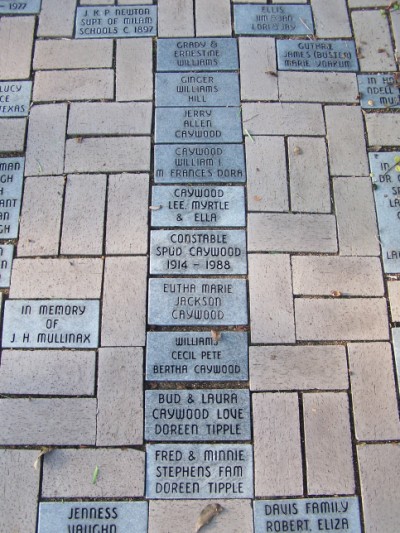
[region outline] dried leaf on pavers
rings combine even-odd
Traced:
[[[336,290],[332,290],[334,291],[331,291],[331,296],[338,298],[342,296],[342,292]]]
[[[92,484],[96,484],[99,472],[99,468],[96,464],[96,466],[94,470],[92,480]]]
[[[34,469],[37,470],[39,466],[41,457],[53,450],[53,448],[49,447],[42,447],[33,465]]]
[[[212,503],[214,504],[209,504],[201,511],[196,523],[195,529],[195,533],[198,533],[203,527],[211,522],[213,518],[223,511],[223,507],[217,503]]]
[[[213,341],[218,343],[221,338],[221,332],[220,332],[216,330],[212,329],[211,332],[211,336]]]
[[[254,200],[258,202],[262,200],[262,197],[258,195],[255,195],[254,198]]]
[[[297,155],[301,155],[302,153],[302,151],[300,147],[296,146],[295,146],[293,150],[294,154]]]
[[[265,71],[265,73],[270,75],[274,77],[278,77],[278,74],[274,71],[269,70]]]

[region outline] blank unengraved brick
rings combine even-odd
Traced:
[[[388,326],[386,300],[382,298],[323,299],[295,299],[296,332],[298,341],[317,341],[376,340],[388,339]]]
[[[267,100],[269,101],[278,99],[278,89],[276,60],[275,39],[266,37],[261,38],[241,37],[239,41],[240,69],[241,95],[241,100]]]
[[[145,342],[146,306],[146,288],[147,260],[143,257],[110,257],[106,259],[103,294],[102,321],[102,346],[143,346]]]
[[[339,176],[364,176],[369,174],[369,169],[366,151],[366,146],[364,136],[364,130],[361,111],[359,107],[349,106],[326,106],[325,110],[330,166],[331,174]]]
[[[280,101],[314,102],[339,103],[357,103],[358,89],[356,75],[352,73],[314,72],[292,72],[280,71],[278,80]]]
[[[52,451],[44,457],[42,492],[43,497],[139,497],[144,495],[144,469],[145,453],[141,451],[132,449],[107,449],[97,448],[95,449],[60,449]],[[92,482],[94,470],[98,467],[98,472],[96,483]]]
[[[399,479],[400,475],[400,447],[397,443],[389,444],[368,445],[358,446],[357,449],[360,474],[361,491],[364,519],[365,533],[376,533],[380,532],[391,533],[398,533],[400,518],[400,508],[398,504],[400,497]]]
[[[66,145],[65,171],[69,173],[80,172],[110,172],[133,171],[145,171],[150,169],[150,137],[110,137],[108,138],[84,138],[79,142],[75,139],[68,139]]]
[[[288,140],[288,151],[290,178],[290,183],[291,205],[292,211],[322,213],[329,213],[331,209],[330,188],[327,161],[326,147],[324,139],[320,138],[313,138],[291,137]]]
[[[38,455],[38,450],[32,450],[2,449],[0,452],[0,491],[2,496],[0,499],[0,505],[1,527],[4,532],[35,531],[36,527],[37,505],[37,499],[39,495],[40,472],[40,468],[34,469],[33,465]]]
[[[67,110],[67,104],[52,104],[48,105],[36,105],[31,108],[30,112],[25,169],[25,175],[29,176],[34,175],[60,175],[63,173]]]
[[[103,267],[103,261],[99,258],[80,258],[66,259],[62,258],[50,259],[43,259],[39,258],[29,259],[14,259],[11,285],[10,290],[10,297],[15,299],[48,298],[60,299],[64,298],[75,299],[100,299]]]
[[[61,254],[92,255],[101,255],[103,251],[103,238],[107,177],[103,175],[70,175],[67,179],[62,230],[61,245]]]
[[[11,152],[23,152],[25,144],[25,131],[27,122],[25,118],[14,118],[12,119],[0,119],[0,154]]]
[[[312,495],[339,494],[353,494],[355,489],[352,447],[349,412],[349,403],[347,394],[336,392],[332,393],[304,394],[303,399],[305,438],[305,451],[307,467],[307,480],[308,494]]]
[[[271,343],[294,342],[295,338],[291,278],[290,257],[283,255],[249,255],[249,264],[250,307],[251,315],[251,338],[253,343]]]
[[[349,22],[347,9],[346,0],[329,0],[328,2],[325,0],[311,0],[311,7],[312,7],[316,30],[315,34],[319,37],[329,38],[348,37],[352,36],[351,30]]]
[[[70,108],[68,127],[68,134],[79,134],[83,135],[98,134],[131,135],[146,134],[150,135],[151,131],[152,113],[152,104],[149,102],[113,103],[80,103],[72,104]]]
[[[20,235],[17,250],[18,256],[40,255],[42,256],[55,255],[58,253],[64,184],[64,178],[61,176],[40,176],[38,177],[29,177],[25,179],[25,184],[20,223]]]
[[[339,242],[339,250],[341,255],[368,256],[379,256],[380,250],[374,202],[370,178],[366,177],[337,178],[333,179],[333,185],[336,215],[337,219]]]
[[[325,135],[325,128],[321,105],[317,104],[261,103],[244,103],[242,107],[243,111],[243,122],[250,134],[259,135]]]
[[[25,79],[30,77],[30,73],[34,30],[35,24],[35,17],[8,17],[2,16],[0,22],[0,80],[6,80]]]
[[[73,34],[74,20],[77,0],[63,0],[60,4],[59,0],[42,0],[41,10],[39,19],[38,36],[43,37],[71,37]]]
[[[116,65],[116,101],[145,100],[152,100],[153,96],[153,59],[152,38],[140,38],[138,39],[127,39],[117,40]]]
[[[112,99],[114,96],[114,72],[110,69],[90,69],[88,70],[42,71],[36,71],[33,95],[33,101],[48,101],[95,100]]]
[[[196,36],[211,36],[215,35],[222,36],[230,36],[232,32],[231,11],[230,0],[218,0],[218,3],[213,0],[196,0],[195,6],[196,10],[195,14],[196,18]]]
[[[258,393],[252,395],[253,411],[254,439],[255,483],[255,497],[269,497],[302,495],[303,491],[302,461],[301,454],[299,414],[297,394],[289,393]]]
[[[109,176],[107,218],[106,237],[106,251],[107,255],[115,254],[120,255],[145,254],[148,248],[148,209],[149,179],[148,175],[126,174]]]
[[[369,114],[368,112],[365,116],[368,138],[368,142],[369,146],[382,146],[380,145],[396,146],[400,144],[400,115],[391,113],[379,114],[375,113]]]
[[[343,257],[337,256],[333,257],[321,256],[296,256],[292,258],[293,278],[293,290],[296,295],[331,295],[333,291],[338,291],[344,295],[349,296],[384,296],[384,290],[381,263],[379,258],[369,257]]]
[[[298,390],[344,390],[348,388],[347,362],[345,348],[341,346],[311,346],[250,346],[249,351],[250,375],[250,388],[255,391]]]
[[[194,11],[193,0],[163,0],[158,6],[158,37],[177,37],[194,36]]]
[[[387,4],[385,0],[348,0],[348,3],[350,8],[363,7],[372,7],[387,6]]]
[[[104,348],[99,350],[97,399],[98,403],[97,426],[97,437],[96,442],[97,446],[139,445],[143,444],[143,350],[139,348]]]
[[[391,22],[395,44],[395,51],[397,51],[397,54],[400,49],[400,11],[398,10],[391,10],[390,14],[391,18]]]
[[[349,354],[349,362],[356,436],[358,440],[373,441],[395,439],[400,439],[400,428],[395,384],[393,372],[393,364],[390,343],[364,343],[362,344],[349,344],[348,348]]]
[[[381,14],[379,10],[371,10],[367,11],[353,11],[352,16],[353,26],[356,43],[359,51],[358,55],[360,64],[361,71],[388,71],[396,69],[396,63],[394,58],[388,21],[386,16]]]
[[[388,285],[388,293],[390,305],[391,313],[391,318],[393,322],[400,322],[400,281],[389,281],[387,285]]]
[[[1,445],[87,445],[95,443],[96,433],[96,400],[88,398],[84,399],[78,398],[58,399],[54,398],[50,399],[32,398],[28,399],[0,399],[0,425],[2,429],[0,439]]]
[[[253,141],[246,137],[246,154],[247,182],[248,192],[247,196],[248,208],[251,211],[288,211],[288,189],[286,169],[286,157],[284,139],[283,137],[261,136],[256,136]]]
[[[35,70],[69,69],[90,68],[111,68],[113,56],[113,41],[105,39],[78,40],[68,39],[52,40],[36,40],[33,64],[34,71]]]
[[[87,351],[62,351],[51,350],[47,351],[39,350],[29,351],[3,350],[0,369],[0,394],[29,395],[43,395],[68,396],[93,395],[95,383],[95,352]]]
[[[333,253],[337,251],[336,230],[335,217],[331,215],[291,214],[248,213],[248,249],[253,252],[258,251],[305,252],[318,252]]]
[[[217,528],[218,533],[253,533],[251,504],[249,500],[214,500],[157,501],[155,500],[150,501],[149,514],[149,533],[168,533],[172,531],[175,533],[187,533],[188,528],[188,524],[196,524],[199,515],[204,507],[210,504],[220,504],[224,511],[214,518],[212,522],[213,528]]]

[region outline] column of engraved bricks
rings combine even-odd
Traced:
[[[163,331],[148,331],[146,371],[148,380],[188,383],[186,390],[157,388],[146,392],[146,436],[149,441],[170,443],[163,447],[153,444],[147,445],[147,497],[155,499],[239,499],[252,497],[252,474],[251,447],[235,444],[251,440],[249,398],[248,390],[228,388],[228,382],[247,380],[247,341],[245,332],[247,321],[246,279],[237,277],[247,273],[245,236],[243,228],[245,224],[244,187],[245,175],[239,104],[239,84],[236,39],[158,39],[156,80],[155,183],[152,193],[152,225],[150,249],[150,276],[165,276],[149,279],[149,327]],[[197,469],[193,484],[187,482],[173,491],[173,478],[160,480],[158,492],[155,465],[163,466],[160,454],[162,450],[184,455],[180,459],[183,466]],[[232,465],[226,466],[216,457],[213,462],[216,466],[207,466],[205,448],[216,454],[224,452],[227,447],[219,443],[227,441],[233,452],[246,454],[246,473],[234,476]],[[173,424],[154,419],[152,414],[165,412],[168,406],[181,409],[186,420]],[[150,505],[150,520],[159,513],[163,503],[153,501]],[[242,503],[223,501],[236,514],[242,507]],[[198,423],[190,424],[195,412],[207,413]],[[247,485],[242,495],[239,489],[241,477],[245,478]],[[170,502],[174,513],[179,512],[179,502]],[[192,464],[187,462],[192,450],[196,458]],[[216,382],[224,383],[224,389],[212,388]],[[205,487],[200,490],[196,490],[197,480]],[[165,331],[165,326],[177,326],[171,331]],[[216,252],[207,256],[204,251],[212,249]],[[204,47],[204,54],[192,53]],[[193,500],[189,508],[198,507]],[[191,444],[170,444],[187,441]]]

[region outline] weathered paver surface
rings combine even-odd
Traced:
[[[36,319],[37,345],[24,346],[31,333],[15,322],[20,340],[4,327],[0,367],[0,533],[62,533],[58,529],[41,531],[40,503],[72,501],[78,510],[91,502],[147,501],[148,533],[221,532],[346,531],[353,533],[398,533],[400,529],[400,444],[399,387],[400,267],[384,272],[388,262],[399,265],[398,239],[400,219],[400,2],[387,0],[79,0],[29,0],[25,3],[0,1],[0,179],[0,245],[14,244],[14,261],[0,259],[0,274],[11,268],[11,283],[0,291],[2,329],[8,301],[22,300],[21,325]],[[248,379],[224,382],[224,373],[235,373],[234,359],[223,365],[226,329],[248,335]],[[318,505],[319,499],[340,507],[349,497],[356,500],[356,522],[348,526],[346,510],[321,511],[316,522],[297,516],[297,498]],[[228,71],[237,81],[241,107],[213,105],[213,95],[219,93],[218,74]],[[167,99],[180,98],[175,107],[161,108],[154,86],[157,67],[167,76],[173,71],[179,82]],[[85,321],[85,300],[99,301],[99,318],[90,334],[99,338],[98,346],[85,348],[85,337],[73,324]],[[157,330],[163,362],[151,368],[158,381],[146,380],[146,333]],[[12,114],[10,98],[20,80],[33,82],[29,110],[23,115]],[[220,426],[209,424],[209,449],[199,458],[196,417],[204,423],[212,408],[218,409]],[[224,293],[231,295],[238,279],[246,281],[246,297],[232,296],[229,312],[249,319],[228,327],[223,325]],[[159,440],[146,441],[145,390],[158,390],[160,405],[151,414]],[[114,8],[124,20],[124,38],[100,29],[99,17]],[[230,231],[246,231],[247,276],[234,271],[244,250],[228,246]],[[259,16],[249,33],[236,33],[237,7],[254,9],[258,3]],[[150,253],[162,258],[165,271],[150,301],[148,296]],[[152,219],[168,221],[169,244],[149,249]],[[174,155],[167,173],[153,154],[157,139],[167,140]],[[301,36],[291,35],[292,16],[284,10],[311,9],[313,28],[300,18]],[[186,277],[183,248],[209,268],[205,275]],[[325,40],[356,45],[356,68],[346,67],[347,51],[336,55]],[[223,172],[224,141],[231,136],[243,163],[230,160],[231,170]],[[386,229],[374,202],[381,193],[398,224]],[[249,447],[253,460],[245,489],[235,478],[244,476],[242,466],[233,466]],[[278,59],[276,41],[291,40],[304,52]],[[75,24],[77,9],[95,10],[82,39]],[[24,157],[22,197],[14,190],[16,166],[5,159]],[[168,322],[148,324],[149,310],[165,309],[175,301]],[[71,533],[97,533],[83,517],[64,526]],[[390,162],[374,173],[370,166],[370,152],[384,152]],[[360,102],[357,74],[370,75],[365,107]],[[250,409],[251,439],[241,436],[236,424]],[[181,232],[185,212],[190,204],[197,233]],[[263,529],[252,515],[256,500],[266,500]],[[201,360],[195,360],[192,332],[202,332]],[[245,199],[239,209],[224,197],[232,188]],[[183,372],[188,358],[197,381],[173,378]],[[249,405],[235,405],[235,389],[246,389]],[[167,67],[156,62],[162,46],[171,46]],[[392,76],[392,83],[379,89],[372,78],[378,74]],[[170,195],[163,206],[156,202],[153,184]],[[161,333],[175,334],[170,360]],[[155,8],[159,21],[149,30],[146,8]],[[18,238],[10,239],[10,213],[18,223]],[[203,405],[191,407],[190,389],[196,389]],[[188,409],[182,405],[181,389],[189,389]],[[233,45],[227,61],[221,37]],[[40,300],[39,316],[31,317],[34,300]],[[236,227],[220,227],[221,214]],[[126,29],[133,23],[140,26],[133,37]],[[188,314],[198,304],[198,321]],[[214,373],[214,379],[202,382],[204,373]],[[149,497],[149,478],[156,493]]]

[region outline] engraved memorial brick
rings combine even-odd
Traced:
[[[208,145],[200,144],[192,145],[172,144],[164,145],[155,145],[155,167],[154,178],[156,183],[200,183],[215,182],[242,183],[246,181],[246,177],[243,144],[222,144]]]
[[[152,230],[150,240],[150,274],[172,274],[233,275],[247,275],[246,244],[246,235],[244,230],[208,230],[176,231]]]
[[[217,73],[197,72],[190,72],[186,73],[156,73],[156,86],[155,96],[158,107],[172,107],[187,106],[191,107],[200,106],[240,106],[239,75],[235,72],[221,72]]]
[[[18,237],[19,216],[20,212],[24,167],[24,158],[0,158],[0,239],[14,239]]]
[[[357,76],[360,98],[361,107],[365,109],[396,109],[400,108],[400,87],[395,82],[395,77],[391,74],[363,74]]]
[[[157,71],[161,72],[178,71],[220,71],[235,70],[239,69],[237,39],[229,38],[180,38],[178,39],[158,39],[157,44]]]
[[[99,300],[6,300],[4,312],[3,337],[2,348],[98,348],[99,312]]]
[[[10,286],[11,271],[14,252],[14,246],[9,244],[0,244],[0,288],[6,288]]]
[[[149,300],[148,323],[154,325],[176,326],[193,325],[199,326],[240,325],[248,324],[247,307],[247,289],[245,280],[233,279],[224,279],[174,278],[151,278],[149,282]]]
[[[22,117],[28,115],[29,109],[32,85],[32,81],[2,81],[0,84],[0,117]]]
[[[41,0],[25,0],[24,2],[20,2],[12,0],[0,0],[0,14],[36,14],[40,12],[41,4]]]
[[[247,333],[224,331],[219,332],[220,340],[214,340],[209,332],[147,332],[146,379],[152,381],[246,381],[248,377],[248,342]]]
[[[227,445],[217,444],[161,444],[147,446],[146,491],[146,497],[156,499],[218,499],[253,498],[253,463],[252,446],[247,444],[240,445],[236,444]]]
[[[285,40],[277,40],[278,69],[282,70],[301,71],[322,71],[345,72],[354,72],[358,70],[358,64],[355,44],[354,41],[344,40]]]
[[[230,108],[222,107],[201,107],[183,108],[156,108],[155,115],[155,143],[239,143],[243,141],[240,107],[234,107]]]
[[[152,191],[152,199],[151,226],[156,227],[241,227],[246,226],[244,187],[222,187],[211,186],[207,187],[161,186],[153,186]]]
[[[328,497],[319,498],[264,500],[255,500],[254,505],[254,533],[264,533],[270,531],[331,531],[361,533],[359,503],[357,497]]]
[[[83,39],[96,38],[128,38],[137,37],[156,36],[157,32],[157,6],[153,5],[123,5],[119,6],[86,6],[77,8],[76,19],[76,28],[75,37]]]
[[[255,5],[240,5],[234,5],[234,26],[236,35],[309,35],[314,33],[314,29],[312,16],[311,7],[307,5],[267,5],[263,4]]]
[[[240,389],[206,389],[189,391],[168,389],[169,390],[149,390],[145,392],[145,440],[150,441],[169,442],[180,441],[198,442],[203,441],[247,441],[251,439],[250,416],[250,398],[248,390]]]
[[[39,507],[39,518],[38,533],[49,533],[62,532],[75,533],[107,531],[109,533],[132,533],[147,533],[148,502],[125,502],[121,501],[79,502],[40,502]]]
[[[374,187],[374,193],[377,215],[380,239],[382,250],[384,269],[385,273],[400,273],[400,152],[371,152],[369,155],[371,174]]]

